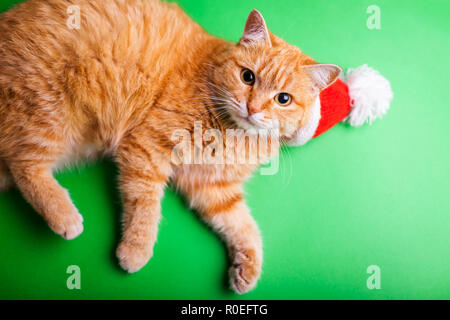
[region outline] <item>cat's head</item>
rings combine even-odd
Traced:
[[[303,54],[300,49],[287,43],[269,32],[263,17],[257,10],[253,10],[247,20],[242,38],[232,49],[227,52],[220,65],[216,66],[212,79],[216,101],[223,106],[236,124],[243,129],[277,129],[282,137],[288,140],[294,138],[296,134],[313,116],[313,106],[320,92],[331,84],[339,77],[341,70],[338,66],[327,64],[318,64],[309,57]]]

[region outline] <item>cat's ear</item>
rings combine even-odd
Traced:
[[[244,33],[239,43],[244,45],[253,43],[258,42],[264,42],[271,46],[270,34],[263,16],[258,10],[254,9],[250,13],[245,25]]]
[[[311,65],[302,66],[311,79],[315,88],[321,91],[325,89],[334,83],[339,77],[342,71],[342,70],[339,66],[331,64],[317,64]]]

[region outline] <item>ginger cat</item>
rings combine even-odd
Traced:
[[[230,270],[231,286],[238,293],[244,293],[254,288],[261,273],[263,254],[260,233],[243,198],[243,184],[259,164],[174,164],[171,154],[178,141],[171,139],[174,131],[184,129],[193,132],[195,122],[200,120],[203,130],[216,129],[223,133],[230,128],[277,130],[281,139],[291,139],[308,120],[312,104],[322,91],[336,80],[341,71],[338,66],[317,63],[299,50],[269,32],[261,14],[255,10],[250,13],[241,39],[237,44],[218,39],[208,34],[176,5],[153,0],[29,0],[0,15],[0,191],[16,185],[35,209],[48,223],[51,229],[66,239],[73,239],[83,232],[83,219],[73,204],[67,191],[60,186],[52,175],[52,171],[77,161],[97,156],[111,155],[120,167],[120,186],[123,202],[123,235],[117,253],[122,268],[132,273],[142,268],[151,258],[161,215],[160,200],[168,183],[175,185],[197,212],[226,242],[232,262]],[[67,9],[74,5],[80,8],[80,28],[69,28]],[[265,161],[273,154],[264,154],[259,162]],[[249,151],[247,142],[242,148],[238,153]]]

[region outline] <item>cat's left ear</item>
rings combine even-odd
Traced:
[[[313,65],[307,65],[303,66],[303,68],[312,80],[314,87],[320,91],[324,90],[331,85],[338,79],[342,72],[342,70],[339,66],[332,64],[317,64]]]
[[[257,42],[264,42],[271,46],[270,34],[268,29],[264,18],[258,10],[253,9],[250,14],[245,25],[244,33],[239,43],[243,45],[249,44]]]

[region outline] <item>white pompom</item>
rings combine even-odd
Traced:
[[[390,106],[390,103],[393,98],[393,93],[389,81],[385,78],[377,71],[365,65],[364,65],[356,69],[349,69],[345,77],[349,88],[349,93],[351,98],[352,108],[348,116],[344,121],[352,126],[360,126],[367,122],[371,125],[373,121],[385,115]]]

